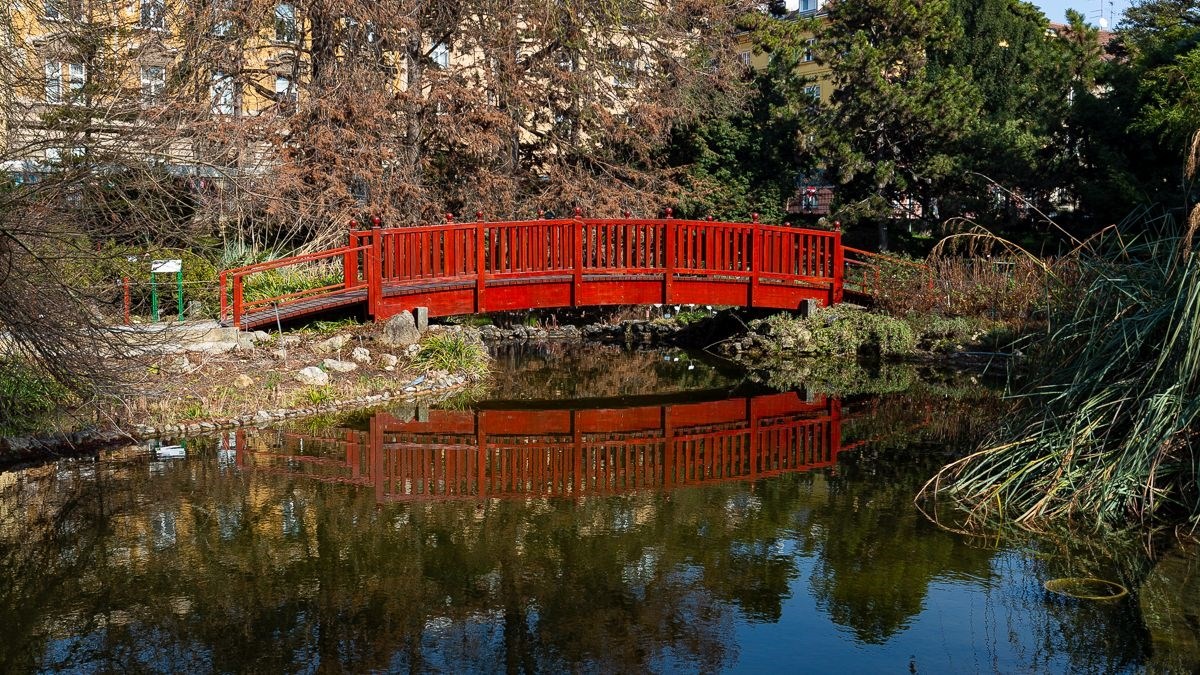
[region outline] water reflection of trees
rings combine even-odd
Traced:
[[[493,355],[497,362],[492,390],[494,397],[510,399],[591,398],[627,396],[726,387],[741,380],[708,365],[692,361],[676,350],[629,350],[613,345],[582,345],[564,342],[534,342],[526,344],[501,345],[493,348]]]
[[[921,399],[898,399],[855,405],[871,413],[845,423],[847,438],[875,438],[875,442],[846,454],[833,472],[788,474],[765,481],[572,500],[524,499],[377,504],[374,490],[242,470],[217,458],[215,447],[194,448],[188,461],[153,464],[144,459],[29,470],[0,489],[0,648],[0,668],[9,673],[35,669],[290,671],[303,669],[563,671],[716,670],[736,664],[735,621],[777,622],[791,593],[806,589],[833,622],[848,627],[862,643],[881,643],[895,636],[920,613],[932,583],[953,578],[990,579],[1004,563],[992,549],[932,528],[910,505],[917,485],[941,461],[921,433],[946,440],[949,421],[912,429],[911,420],[925,414]],[[1072,667],[1118,669],[1137,663],[1137,649],[1105,646],[1097,631],[1124,623],[1102,613],[1044,606],[1044,597],[1031,591],[1027,597],[1005,598],[1014,615],[1037,616],[1022,627],[1040,641],[1025,666],[1046,668],[1065,652]],[[938,397],[932,409],[943,418],[954,414],[953,405]],[[798,560],[805,555],[814,561],[807,580]],[[1063,631],[1077,631],[1088,639],[1069,641]]]

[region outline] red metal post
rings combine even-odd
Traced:
[[[675,266],[676,246],[676,240],[678,233],[678,225],[671,220],[671,209],[667,209],[667,221],[664,225],[665,241],[665,263],[662,304],[671,304],[671,289]]]
[[[484,312],[484,299],[486,259],[485,238],[486,230],[482,221],[478,221],[476,225],[476,278],[475,312],[480,313]]]
[[[750,231],[751,240],[750,245],[751,253],[750,266],[751,280],[749,297],[747,306],[751,308],[755,306],[755,302],[760,293],[759,292],[763,255],[763,239],[761,226],[753,225]]]
[[[834,256],[833,274],[834,274],[831,297],[831,305],[842,302],[844,294],[845,253],[842,238],[840,223],[835,223],[836,229],[833,236]]]
[[[372,319],[376,319],[381,308],[383,275],[382,270],[382,230],[376,227],[371,229],[371,243],[368,256],[368,268],[367,272],[368,280],[368,312]]]
[[[572,292],[572,306],[580,306],[579,297],[582,288],[583,278],[584,256],[584,245],[586,233],[584,222],[577,215],[574,228],[573,265],[574,278]]]
[[[243,280],[241,274],[234,274],[232,285],[233,299],[233,326],[240,328],[243,309]]]
[[[124,325],[131,325],[131,286],[129,277],[123,277],[123,284]],[[225,310],[225,274],[223,271],[220,276],[221,278],[221,316],[223,318]]]

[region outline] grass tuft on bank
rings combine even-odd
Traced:
[[[413,365],[422,370],[431,371],[459,372],[479,377],[485,376],[490,368],[490,357],[482,343],[459,334],[436,334],[428,337],[422,341],[420,348],[413,358]]]

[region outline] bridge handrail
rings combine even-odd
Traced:
[[[894,264],[909,267],[917,270],[927,277],[928,288],[932,289],[935,285],[934,272],[928,264],[911,261],[895,256],[877,252],[873,252],[843,245],[843,250],[848,254],[861,256],[870,260],[884,261],[888,264]],[[856,260],[846,257],[845,262],[847,266],[856,265],[875,270],[876,287],[881,286],[882,271],[879,265],[865,260]]]
[[[253,274],[326,259],[341,257],[344,263],[358,254],[369,251],[370,245],[348,246],[295,256],[291,256],[221,271],[219,277],[220,309],[219,317],[223,322],[232,309],[232,324],[239,327],[241,318],[246,309],[265,305],[302,296],[311,296],[335,289],[348,290],[368,285],[369,279],[358,279],[356,269],[352,275],[351,269],[344,269],[345,282],[257,300],[246,304],[242,287],[244,278]],[[229,291],[233,293],[232,307],[229,306]]]
[[[665,297],[670,295],[672,281],[686,281],[694,277],[711,277],[714,282],[731,281],[749,282],[752,298],[761,285],[797,284],[827,289],[830,302],[840,302],[846,270],[854,265],[871,265],[846,259],[846,251],[871,260],[885,256],[842,246],[840,231],[745,222],[667,218],[585,218],[577,213],[576,217],[519,221],[451,221],[441,224],[350,230],[347,246],[224,270],[220,275],[221,321],[231,315],[228,298],[233,293],[232,320],[239,327],[247,311],[286,301],[331,296],[365,287],[368,312],[374,316],[384,301],[385,285],[432,282],[475,282],[477,307],[483,307],[484,292],[491,282],[573,275],[575,284],[583,284],[590,276],[662,275]],[[241,281],[256,273],[339,257],[343,257],[344,282],[244,303]]]

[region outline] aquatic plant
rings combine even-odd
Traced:
[[[922,490],[925,498],[945,497],[967,511],[970,527],[1005,519],[1030,526],[1057,519],[1074,519],[1113,524],[1181,519],[1200,525],[1200,493],[1198,489],[1197,424],[1200,420],[1200,259],[1192,248],[1192,237],[1200,220],[1195,216],[1186,235],[1173,234],[1169,217],[1144,214],[1103,236],[1077,257],[1084,284],[1050,313],[1049,329],[1036,346],[1037,372],[1018,395],[1019,412],[1003,423],[982,449],[943,468]]]

